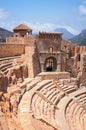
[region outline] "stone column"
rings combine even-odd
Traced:
[[[41,72],[44,72],[44,62],[41,62]]]
[[[58,54],[57,63],[57,72],[61,72],[61,53]]]

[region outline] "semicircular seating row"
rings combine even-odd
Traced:
[[[14,60],[16,60],[22,57],[20,56],[12,56],[14,57],[10,57],[2,58],[0,60],[0,71],[2,71],[4,75],[5,74],[8,72],[8,69],[13,67]]]
[[[71,99],[66,108],[65,113],[66,120],[69,127],[69,130],[86,130],[86,92],[82,93],[81,93],[77,95],[72,99]]]
[[[48,81],[43,80],[45,81],[40,81],[42,82],[38,84],[38,88],[34,93],[32,96],[31,103],[31,110],[35,118],[40,119],[42,119],[47,122],[51,125],[55,127],[56,129],[57,127],[55,120],[55,113],[56,109],[58,109],[57,105],[62,98],[68,93],[68,94],[77,90],[76,89],[74,86],[75,85],[68,86],[70,87],[66,86],[61,86],[63,85],[58,82],[54,82],[47,80]]]

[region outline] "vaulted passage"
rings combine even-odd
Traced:
[[[57,62],[55,58],[54,57],[50,57],[46,59],[45,62],[45,71],[55,71],[57,66]]]

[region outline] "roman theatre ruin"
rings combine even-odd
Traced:
[[[62,33],[40,32],[34,36],[32,32],[32,29],[22,23],[13,29],[13,36],[6,38],[6,44],[0,44],[0,130],[86,130],[86,72],[86,46],[80,46],[73,43],[67,40],[63,39]]]

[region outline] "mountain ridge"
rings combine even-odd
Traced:
[[[6,29],[0,27],[0,42],[6,42],[6,37],[9,36],[13,36],[13,32],[10,31]]]
[[[63,28],[57,28],[53,31],[58,32],[62,32],[63,34],[63,38],[68,39],[69,39],[75,36],[75,35],[68,31],[67,29]]]
[[[77,35],[70,39],[69,40],[74,43],[77,44],[84,46],[86,46],[86,29],[84,29],[80,32],[81,33]]]
[[[84,46],[85,45],[86,47],[86,29],[84,29],[79,33],[81,34],[75,35],[74,35],[67,30],[68,29],[62,28],[57,28],[53,31],[57,33],[59,32],[63,33],[63,38],[68,40],[75,44],[78,44]],[[0,41],[1,43],[6,42],[6,37],[13,36],[13,32],[10,31],[1,27],[0,28]]]

